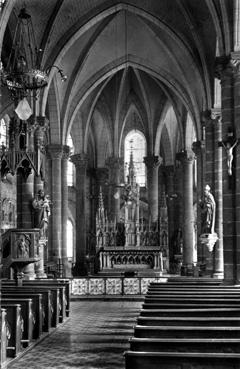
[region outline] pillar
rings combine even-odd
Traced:
[[[52,204],[51,225],[51,243],[49,246],[49,256],[52,261],[59,265],[59,262],[61,262],[62,254],[61,250],[62,248],[62,192],[61,187],[62,179],[61,162],[63,153],[63,149],[62,145],[57,144],[49,145],[47,149],[51,159],[51,198]]]
[[[235,52],[240,51],[240,0],[234,0],[233,5],[234,9],[233,10],[234,32],[234,50]]]
[[[175,228],[175,223],[176,207],[178,199],[177,197],[173,197],[172,195],[175,194],[174,181],[174,167],[172,166],[166,166],[165,165],[164,170],[166,181],[167,208],[168,212],[167,216],[168,218],[168,238],[170,242],[169,243],[169,261],[173,263],[174,255],[174,248],[173,239]]]
[[[63,277],[71,277],[71,269],[68,262],[67,253],[67,231],[68,209],[68,185],[67,178],[68,166],[68,162],[70,150],[69,146],[65,145],[64,147],[63,145],[62,167],[62,221],[62,253],[61,258],[62,256],[63,272]]]
[[[183,172],[183,214],[184,212],[183,221],[183,256],[182,275],[191,275],[193,272],[193,264],[197,261],[194,258],[194,221],[193,198],[193,166],[194,156],[193,152],[189,150],[185,150],[178,154],[177,155],[177,160],[180,160],[182,162]]]
[[[233,201],[235,206],[235,226],[234,233],[235,231],[234,254],[234,282],[239,285],[240,281],[240,179],[239,181],[240,175],[240,129],[239,125],[240,115],[240,50],[239,46],[240,36],[239,26],[240,20],[240,4],[239,0],[236,0],[236,4],[234,5],[238,7],[238,20],[237,24],[238,38],[238,52],[232,54],[232,61],[234,65],[234,71],[233,78],[234,82],[233,84],[234,92],[233,90],[234,100],[234,139],[238,139],[238,144],[233,151],[235,166],[233,174],[234,176],[234,182],[235,192]]]
[[[76,262],[75,267],[73,272],[75,276],[82,276],[87,274],[86,257],[86,203],[86,173],[88,161],[88,156],[84,153],[80,153],[71,156],[71,160],[74,164],[76,168]]]
[[[161,162],[161,160],[159,156],[153,155],[151,156],[144,157],[144,162],[147,168],[147,180],[148,196],[149,216],[149,220],[152,222],[157,222],[158,220],[158,169]]]
[[[25,176],[23,173],[17,173],[17,203],[19,206],[21,201],[21,205],[20,209],[17,209],[18,216],[17,217],[17,228],[26,229],[32,229],[32,205],[34,185],[34,176],[31,170],[30,174]],[[24,278],[27,279],[35,279],[34,262],[26,266],[23,271],[25,275]]]
[[[224,260],[223,237],[223,193],[222,182],[223,178],[222,161],[223,163],[222,147],[220,144],[222,140],[222,133],[221,110],[219,109],[212,109],[212,117],[214,126],[215,148],[215,189],[216,211],[216,215],[215,230],[218,236],[218,239],[215,245],[214,250],[214,262],[213,278],[224,278]]]
[[[205,124],[203,128],[204,128],[201,140],[193,142],[192,149],[194,153],[197,160],[196,163],[196,184],[194,178],[194,189],[196,193],[196,202],[197,206],[196,213],[195,223],[194,225],[195,229],[197,253],[197,260],[200,266],[200,270],[205,264],[205,254],[206,252],[205,247],[202,243],[198,242],[201,231],[202,225],[202,221],[201,217],[202,217],[201,207],[198,205],[201,200],[202,196],[202,189],[205,183],[203,170],[205,166]]]
[[[110,212],[110,217],[112,221],[114,221],[119,222],[120,218],[120,188],[118,187],[120,184],[120,172],[123,168],[123,159],[121,158],[112,156],[107,159],[106,164],[106,165],[109,169],[109,206],[108,208]]]
[[[234,272],[236,260],[235,261],[234,250],[236,247],[234,237],[236,231],[235,226],[235,219],[233,210],[235,201],[233,191],[234,190],[233,186],[234,176],[228,176],[226,157],[226,152],[224,149],[223,153],[222,168],[222,188],[223,196],[222,194],[223,207],[223,232],[224,254],[224,278],[232,282],[234,279]],[[221,142],[227,139],[229,129],[233,129],[232,125],[234,120],[233,107],[233,67],[229,62],[229,57],[218,57],[216,60],[216,77],[221,80],[221,114],[222,118],[221,121],[222,125],[221,126],[222,133]]]

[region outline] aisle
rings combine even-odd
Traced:
[[[117,369],[125,369],[125,364],[123,354],[124,350],[129,348],[128,339],[132,334],[133,330],[133,325],[143,302],[125,301],[110,301],[92,300],[90,301],[73,301],[71,307],[71,316],[70,320],[60,327],[51,335],[31,350],[23,357],[8,367],[8,369],[45,369],[49,368],[66,369],[73,369],[77,368],[92,369],[106,368]]]

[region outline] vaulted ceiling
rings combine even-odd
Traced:
[[[35,29],[37,45],[42,49],[41,64],[44,68],[54,65],[61,67],[68,78],[64,84],[59,78],[54,67],[51,71],[50,82],[39,102],[41,114],[49,117],[51,130],[50,134],[52,143],[65,143],[70,132],[78,151],[93,151],[97,162],[101,156],[118,155],[121,151],[122,140],[127,131],[127,117],[132,114],[137,114],[138,127],[146,136],[149,153],[160,153],[160,144],[163,134],[169,138],[170,153],[165,152],[166,158],[174,157],[174,152],[185,145],[186,123],[189,116],[193,123],[197,137],[201,136],[201,112],[213,106],[215,56],[229,54],[232,45],[230,25],[232,18],[232,0],[130,0],[122,2],[111,0],[12,0],[5,3],[1,19],[1,38],[3,63],[7,55],[19,11],[24,5],[32,18]]]

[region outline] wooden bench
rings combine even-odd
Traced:
[[[195,303],[190,301],[185,303],[181,302],[177,303],[173,301],[171,302],[165,302],[153,303],[149,302],[147,303],[143,303],[142,308],[145,309],[164,309],[162,308],[169,309],[190,309],[207,308],[213,308],[217,309],[219,307],[220,309],[220,305],[215,302],[209,303],[210,302],[206,303],[204,301],[200,304],[195,302]],[[221,308],[232,308],[233,306],[237,308],[240,308],[240,302],[239,300],[239,304],[234,304],[227,302],[221,303]]]
[[[211,291],[213,290],[208,291],[184,290],[179,291],[177,290],[168,290],[165,289],[161,290],[148,290],[146,296],[164,296],[168,295],[175,296],[189,296],[193,295],[197,297],[198,296],[206,296],[210,295],[215,296],[240,296],[240,291],[238,290],[233,290]]]
[[[130,346],[130,350],[135,351],[141,351],[158,352],[162,351],[179,352],[201,352],[234,353],[240,353],[240,338],[193,338],[180,338],[182,339],[174,338],[141,338],[133,337],[129,339]]]
[[[32,305],[33,315],[34,316],[33,323],[33,339],[38,339],[41,335],[43,331],[43,318],[44,310],[42,300],[42,294],[27,293],[19,292],[21,291],[10,292],[2,291],[2,298],[9,298],[13,299],[24,298],[31,298],[33,303]]]
[[[8,306],[12,304],[13,305],[20,304],[21,308],[21,314],[23,321],[23,332],[21,342],[23,347],[27,347],[30,343],[32,341],[33,329],[33,316],[32,303],[32,299],[28,298],[12,298],[14,299],[6,298],[2,298],[1,303],[3,308],[6,308],[6,303]],[[11,324],[11,322],[7,319],[9,324]]]
[[[43,318],[43,323],[42,328],[44,332],[49,332],[51,327],[52,314],[51,299],[51,291],[49,290],[41,290],[43,291],[38,290],[38,293],[41,294],[42,298]],[[11,294],[15,295],[23,293],[30,296],[32,294],[37,294],[31,290],[28,289],[22,290],[15,286],[10,286],[12,287],[8,288],[7,289],[5,285],[2,289],[2,293],[5,294]]]
[[[6,361],[7,357],[7,353],[8,337],[9,332],[8,329],[8,325],[6,317],[6,309],[1,308],[1,349],[0,366],[2,367]]]
[[[206,327],[200,326],[187,326],[181,325],[175,326],[150,326],[136,325],[134,328],[134,337],[149,338],[194,338],[192,339],[199,338],[240,338],[240,327],[222,326],[216,327],[210,326]]]
[[[21,305],[19,304],[11,304],[1,302],[2,307],[6,310],[6,319],[7,341],[7,357],[16,357],[18,353],[22,350],[22,342],[21,344],[23,329],[23,322],[21,314]]]
[[[225,317],[240,317],[240,308],[230,306],[226,308],[222,307],[213,307],[215,308],[209,307],[205,308],[197,306],[197,308],[190,307],[186,308],[175,308],[175,306],[169,309],[165,308],[146,309],[142,308],[140,311],[140,316],[145,316],[168,317],[173,316],[171,317],[179,316],[183,317],[187,316],[192,317],[212,317],[216,316]]]
[[[158,316],[160,317],[148,316],[150,317],[139,316],[137,319],[137,325],[154,326],[169,326],[171,325],[176,326],[176,325],[195,326],[240,326],[240,317],[206,317],[191,317],[187,316],[177,317],[179,316],[166,317]]]
[[[65,314],[67,318],[68,316],[69,318],[70,308],[70,293],[71,295],[70,286],[70,280],[68,279],[36,279],[34,280],[23,280],[23,285],[30,286],[34,285],[35,286],[60,286],[65,287],[63,299],[63,305],[64,309],[63,320],[65,319]],[[2,283],[4,285],[14,285],[16,284],[14,280],[12,280],[6,279],[8,280],[3,280]],[[62,315],[60,311],[60,316]]]
[[[7,285],[9,286],[3,285],[2,288],[3,291],[12,292],[19,291],[27,293],[37,293],[44,294],[48,296],[50,293],[50,300],[47,302],[51,305],[49,307],[51,323],[50,326],[52,327],[56,327],[59,323],[59,312],[60,308],[59,297],[59,288],[52,286],[21,286]]]
[[[206,305],[207,304],[211,304],[215,303],[219,306],[226,303],[234,305],[240,305],[240,298],[235,298],[231,296],[229,297],[221,298],[209,296],[196,297],[190,296],[192,297],[175,297],[173,296],[161,297],[145,296],[144,304],[162,304],[175,302],[175,304],[190,303],[195,303],[200,305],[202,304]]]
[[[45,289],[49,289],[52,293],[52,298],[51,296],[53,314],[52,315],[52,321],[54,322],[52,326],[56,328],[57,324],[63,322],[66,318],[66,297],[65,286],[58,284],[55,285],[51,284],[46,284],[36,283],[30,284],[32,283],[23,284],[23,286],[17,286],[12,283],[9,283],[5,282],[2,288],[22,288],[29,289],[37,293],[38,291]],[[36,281],[31,281],[34,282]]]
[[[174,353],[164,352],[144,352],[126,351],[125,354],[126,369],[177,369],[181,368],[187,369],[191,368],[218,369],[236,369],[240,368],[240,353],[229,353],[231,354],[223,353],[180,353],[172,352]]]

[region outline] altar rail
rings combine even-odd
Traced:
[[[167,282],[167,278],[157,277],[134,277],[130,278],[122,276],[117,277],[93,277],[73,278],[71,285],[71,294],[74,296],[81,296],[85,295],[90,296],[95,296],[99,295],[103,296],[110,295],[142,295],[146,294],[149,283],[154,282]]]

